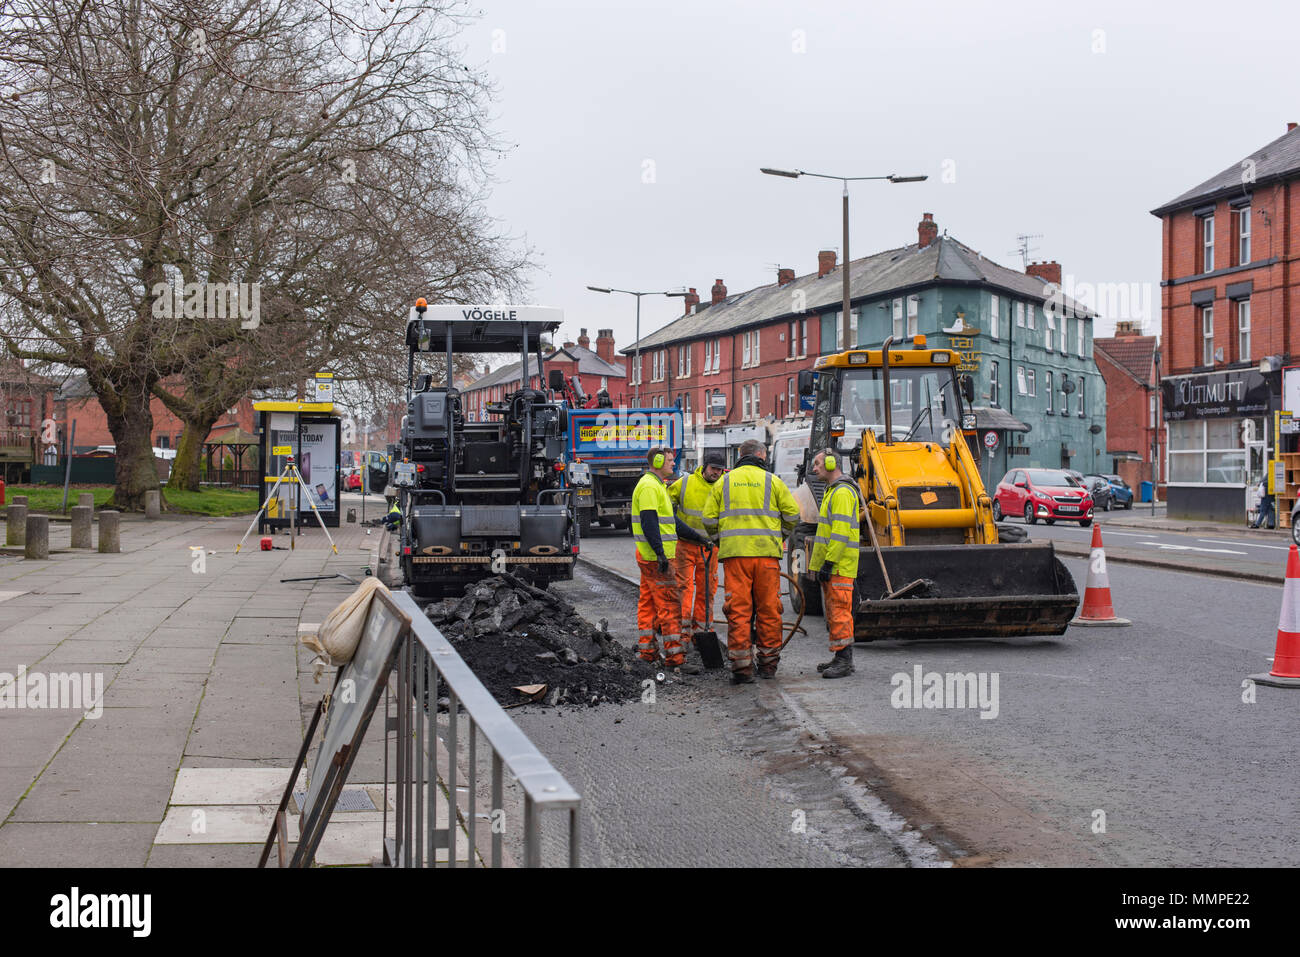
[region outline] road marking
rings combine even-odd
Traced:
[[[1247,553],[1226,549],[1206,549],[1193,546],[1180,545],[1149,541],[1145,541],[1138,544],[1150,545],[1159,548],[1164,549],[1184,551],[1193,551],[1211,553],[1219,553],[1246,556]]]
[[[1143,534],[1150,534],[1148,533],[1130,533],[1113,530],[1106,527],[1105,523],[1099,523],[1103,529],[1105,535],[1117,535],[1127,537],[1142,537]]]
[[[1197,541],[1209,543],[1219,544],[1238,545],[1244,547],[1248,547],[1265,548],[1277,550],[1289,550],[1289,546],[1278,546],[1262,544],[1233,541],[1198,539]]]

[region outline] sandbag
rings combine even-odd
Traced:
[[[382,589],[386,594],[388,590],[376,577],[368,577],[328,615],[316,634],[301,635],[300,641],[328,665],[339,666],[351,660],[362,636],[371,601],[375,592]]]

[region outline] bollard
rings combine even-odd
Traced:
[[[24,495],[13,495],[10,501],[10,504],[15,505],[28,506],[28,496]]]
[[[10,505],[7,510],[6,525],[6,545],[19,546],[25,544],[27,514],[28,510],[26,503],[17,503],[15,498],[15,504]]]
[[[120,512],[113,510],[100,511],[99,518],[99,531],[98,552],[103,553],[120,553]]]
[[[145,514],[147,519],[156,519],[160,517],[160,490],[150,490],[145,492]]]
[[[78,497],[78,507],[90,507],[93,511],[94,505],[94,497],[93,493],[80,493]]]
[[[38,560],[49,559],[49,518],[45,516],[27,516],[26,524],[25,558]]]
[[[71,508],[71,547],[88,549],[92,548],[92,527],[93,507],[80,505]]]

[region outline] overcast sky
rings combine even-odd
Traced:
[[[719,276],[733,293],[774,281],[778,263],[803,275],[816,269],[816,251],[841,245],[840,183],[760,175],[760,165],[842,175],[930,174],[921,184],[860,183],[851,187],[851,256],[916,242],[916,223],[927,210],[948,234],[1004,265],[1020,267],[1016,235],[1034,233],[1032,259],[1056,259],[1076,283],[1149,283],[1153,331],[1159,324],[1160,227],[1149,211],[1283,134],[1287,120],[1300,120],[1295,74],[1298,15],[1292,5],[1264,3],[876,3],[767,0],[592,0],[491,0],[464,36],[470,62],[479,62],[498,87],[494,124],[510,151],[498,166],[489,211],[536,250],[532,301],[565,309],[564,338],[613,326],[620,349],[633,341],[635,299],[587,292],[587,284],[646,290],[696,288],[704,300]],[[680,315],[680,300],[644,298],[642,336]],[[1110,335],[1113,316],[1096,331]]]

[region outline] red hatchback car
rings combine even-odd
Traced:
[[[1029,525],[1041,519],[1050,525],[1057,520],[1078,522],[1083,527],[1089,526],[1093,519],[1093,502],[1087,489],[1063,470],[1030,468],[1012,470],[1004,477],[995,490],[993,508],[995,521],[1001,521],[1005,516],[1022,515]]]

